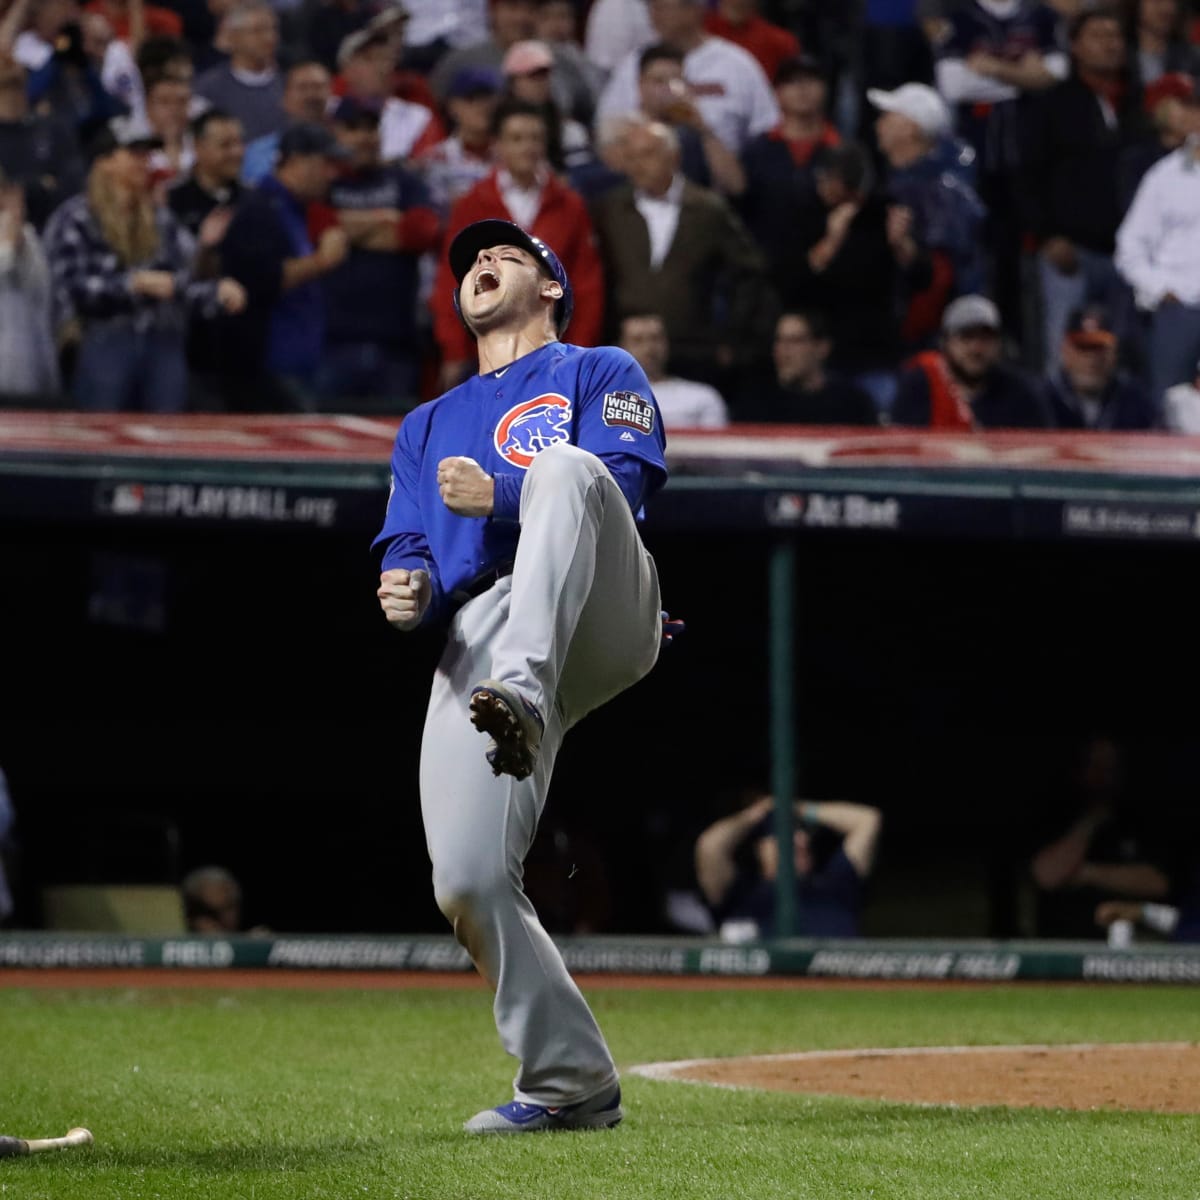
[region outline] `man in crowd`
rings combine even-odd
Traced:
[[[762,423],[808,425],[878,425],[879,416],[869,394],[852,382],[828,374],[825,366],[833,346],[820,313],[811,312],[785,312],[777,319],[773,342],[771,379],[756,385],[736,406],[737,419]]]
[[[650,381],[665,429],[722,428],[730,422],[727,407],[722,395],[711,385],[669,374],[667,370],[670,349],[666,329],[661,316],[650,312],[629,314],[621,320],[619,345],[636,359]]]
[[[576,298],[571,341],[588,347],[598,343],[602,327],[605,288],[601,262],[594,241],[592,222],[582,198],[550,172],[546,157],[546,128],[544,116],[536,106],[509,99],[498,106],[492,119],[497,167],[454,205],[446,228],[447,240],[473,222],[491,218],[511,220],[555,249],[571,279]],[[434,334],[442,359],[441,374],[443,390],[460,383],[474,362],[474,343],[453,306],[455,283],[448,261],[443,257],[431,300],[434,316]]]
[[[818,205],[811,162],[821,148],[836,146],[842,140],[828,117],[828,87],[823,69],[813,57],[798,57],[784,62],[774,76],[773,87],[782,118],[776,127],[750,140],[741,154],[745,180],[738,207],[751,231],[769,255],[793,236],[797,214]]]
[[[951,138],[952,118],[947,106],[935,89],[921,83],[907,83],[893,91],[869,90],[866,99],[880,112],[875,124],[876,140],[887,166],[885,189],[894,206],[892,220],[907,225],[916,241],[929,252],[931,271],[929,286],[909,296],[901,333],[904,344],[914,349],[925,348],[935,339],[944,307],[953,296],[978,290],[985,282],[985,265],[980,246],[981,227],[986,214],[981,201],[958,164],[960,146]]]
[[[1108,311],[1093,304],[1070,313],[1061,343],[1059,364],[1046,380],[1045,393],[1053,424],[1063,429],[1144,430],[1156,428],[1161,424],[1157,409],[1144,386],[1120,372],[1118,366],[1118,336]]]
[[[979,167],[979,192],[989,212],[985,235],[995,271],[994,289],[1007,331],[1018,339],[1022,335],[1020,186],[1024,101],[1068,76],[1069,63],[1059,44],[1060,19],[1054,9],[1038,0],[966,0],[949,11],[944,22],[944,34],[936,48],[935,80],[938,90],[955,111],[957,130],[975,150]]]
[[[833,341],[829,367],[851,378],[870,393],[882,418],[886,420],[895,398],[895,371],[904,356],[901,315],[908,298],[928,288],[933,275],[929,253],[916,239],[911,220],[876,187],[868,150],[856,142],[821,148],[813,164],[819,206],[798,211],[791,236],[768,250],[772,281],[784,308],[822,311]]]
[[[215,108],[209,108],[192,123],[194,162],[190,173],[167,191],[168,204],[179,220],[194,236],[198,236],[205,220],[217,209],[227,210],[229,217],[243,190],[240,178],[245,145],[240,122],[233,116]]]
[[[683,70],[704,120],[731,151],[738,154],[750,139],[777,126],[779,112],[771,86],[758,61],[748,51],[723,38],[710,35],[704,28],[705,8],[702,0],[649,0],[650,17],[659,40],[683,54]],[[596,113],[600,117],[633,113],[638,109],[638,78],[641,50],[631,52],[615,69],[599,99]]]
[[[882,813],[875,807],[855,803],[796,801],[793,843],[797,932],[808,937],[859,937],[864,885],[871,872],[882,827]],[[774,835],[774,797],[757,794],[740,810],[711,824],[698,838],[695,848],[696,879],[717,925],[728,938],[739,925],[738,937],[770,937],[776,933],[778,843]]]
[[[382,162],[379,111],[347,96],[338,103],[333,119],[336,136],[349,155],[348,168],[332,185],[328,199],[352,245],[348,259],[324,280],[328,314],[325,349],[318,378],[318,389],[329,403],[345,398],[384,400],[394,408],[410,406],[417,396],[421,346],[417,325],[417,301],[420,255],[437,245],[440,229],[422,181],[407,167]]]
[[[156,179],[171,182],[183,176],[190,170],[194,160],[194,147],[191,134],[189,113],[192,94],[189,82],[169,75],[161,75],[147,83],[145,98],[145,118],[148,129],[162,141],[162,148],[151,156],[151,169]]]
[[[432,109],[423,104],[392,95],[394,67],[393,53],[386,30],[369,27],[347,36],[339,52],[338,63],[346,96],[362,104],[375,107],[380,113],[379,131],[382,161],[395,162],[417,156],[440,141],[444,135],[441,122]]]
[[[182,225],[197,239],[200,256],[197,273],[209,277],[219,274],[220,247],[244,188],[239,180],[245,143],[237,118],[210,107],[191,124],[195,159],[190,173],[167,191],[167,203]],[[225,323],[190,319],[186,346],[192,394],[188,407],[195,411],[223,409],[221,363],[224,356]]]
[[[193,90],[212,105],[232,114],[240,120],[246,138],[252,140],[283,128],[287,122],[287,115],[282,107],[283,81],[277,58],[279,39],[278,18],[267,0],[243,0],[223,19],[222,28],[230,53],[229,61],[213,67],[196,78]]]
[[[26,71],[20,64],[0,51],[0,168],[9,180],[21,185],[25,197],[24,206],[27,219],[39,230],[43,228],[52,211],[65,199],[82,189],[85,173],[83,157],[78,140],[69,122],[56,116],[31,112],[26,93]]]
[[[1134,291],[1138,307],[1149,316],[1148,379],[1153,401],[1158,404],[1168,389],[1191,378],[1193,367],[1200,355],[1200,221],[1200,137],[1194,137],[1148,170],[1117,232],[1115,261],[1119,272]]]
[[[316,411],[318,401],[313,382],[322,357],[327,320],[326,300],[320,281],[345,260],[350,242],[341,227],[326,228],[314,247],[308,228],[308,204],[325,198],[340,165],[348,156],[325,127],[298,123],[282,133],[276,171],[242,199],[220,248],[224,270],[245,286],[250,302],[246,312],[228,327],[223,367],[228,373],[227,395],[232,407],[242,410]]]
[[[282,106],[287,125],[298,123],[326,124],[332,95],[330,72],[317,61],[304,61],[291,66],[285,75],[282,100]],[[242,172],[243,182],[249,186],[257,185],[273,171],[278,151],[281,127],[249,142],[245,151]]]
[[[1041,287],[1042,351],[1047,371],[1055,364],[1069,314],[1085,302],[1101,303],[1110,309],[1124,336],[1133,333],[1133,309],[1128,289],[1117,273],[1112,260],[1116,231],[1121,219],[1118,165],[1123,151],[1145,133],[1140,97],[1128,87],[1125,44],[1118,15],[1107,9],[1084,10],[1070,25],[1071,75],[1032,98],[1025,123],[1024,181],[1018,195],[1023,204],[1023,225],[1039,241],[1038,272]]]
[[[1014,369],[1002,363],[1002,328],[999,310],[991,300],[974,293],[951,302],[943,316],[941,349],[919,353],[901,376],[892,420],[893,424],[965,431],[986,428],[1046,428],[1050,423],[1044,402],[1031,382]]]
[[[753,363],[765,348],[770,297],[762,254],[728,203],[719,194],[686,181],[680,171],[680,146],[672,128],[656,123],[639,123],[625,133],[626,166],[630,182],[607,191],[594,203],[594,217],[608,284],[609,322],[614,334],[624,316],[649,310],[661,314],[671,346],[672,368],[680,374],[721,386],[723,375]]]
[[[661,122],[673,127],[680,141],[682,174],[694,182],[732,196],[740,195],[745,188],[745,176],[737,155],[720,139],[701,113],[696,96],[683,77],[683,53],[664,43],[655,43],[640,53],[638,81],[639,114],[647,120]]]
[[[0,402],[43,402],[57,395],[61,388],[57,350],[52,328],[53,284],[49,262],[36,231],[26,219],[24,193],[20,184],[7,179],[0,168]],[[0,844],[3,840],[3,775],[0,771]],[[0,862],[0,923],[3,919],[3,868]]]
[[[499,73],[483,68],[465,68],[456,74],[449,86],[445,106],[450,119],[451,134],[417,156],[416,165],[425,181],[434,208],[444,220],[448,216],[452,205],[493,170],[491,124],[502,83]]]

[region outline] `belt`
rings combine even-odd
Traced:
[[[459,608],[488,590],[501,579],[513,573],[514,562],[510,560],[486,570],[462,587],[452,592],[450,598],[455,608]]]

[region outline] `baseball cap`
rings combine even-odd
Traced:
[[[1097,305],[1088,305],[1075,309],[1069,316],[1065,334],[1068,341],[1080,348],[1101,348],[1115,345],[1118,339],[1113,327],[1110,315],[1104,307]]]
[[[339,144],[334,135],[322,126],[311,123],[301,122],[289,127],[280,135],[277,154],[277,161],[281,162],[292,156],[318,155],[335,160],[345,160],[350,157],[349,152]]]
[[[941,327],[943,334],[952,335],[971,329],[988,329],[998,332],[1003,328],[999,311],[994,303],[986,297],[978,294],[970,294],[957,298],[947,306],[943,314]]]
[[[342,69],[348,60],[365,49],[375,45],[383,45],[388,43],[386,27],[376,25],[372,23],[349,34],[343,38],[339,46],[337,56],[337,66]]]
[[[918,83],[907,83],[892,91],[872,88],[867,90],[867,98],[873,106],[882,111],[897,113],[910,119],[929,137],[937,137],[950,131],[952,123],[949,108],[937,91],[927,85]]]
[[[573,291],[565,269],[553,250],[541,240],[512,222],[501,219],[485,219],[466,226],[452,240],[448,253],[449,264],[456,282],[454,302],[457,312],[459,287],[481,250],[498,245],[518,246],[525,250],[538,262],[548,278],[556,280],[562,287],[563,295],[556,305],[556,328],[560,337],[565,330],[573,313]]]
[[[1195,101],[1196,97],[1196,85],[1192,77],[1184,72],[1167,72],[1146,86],[1143,95],[1143,105],[1146,112],[1152,114],[1165,99],[1174,98],[1187,102]]]
[[[381,118],[381,106],[373,102],[350,96],[344,96],[337,101],[330,118],[335,122],[343,125],[378,124]]]
[[[400,0],[385,0],[376,9],[375,14],[368,23],[367,28],[372,31],[389,30],[393,25],[409,20],[411,16],[410,12]]]
[[[554,65],[554,57],[548,45],[541,40],[526,40],[514,43],[505,55],[502,64],[502,71],[507,76],[522,76],[549,69]]]
[[[477,67],[461,69],[454,74],[447,90],[447,97],[470,98],[499,93],[503,86],[503,80],[497,72],[488,68]]]
[[[153,131],[145,121],[128,116],[118,116],[105,123],[89,144],[89,157],[92,161],[108,155],[121,148],[138,149],[150,151],[163,148],[163,139]]]

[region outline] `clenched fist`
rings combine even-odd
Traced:
[[[444,503],[453,512],[464,517],[484,517],[492,515],[494,502],[494,480],[472,458],[461,456],[444,458],[439,462],[437,476],[440,494]]]
[[[411,571],[397,568],[382,572],[377,592],[383,613],[390,624],[399,631],[410,631],[418,625],[428,606],[431,598],[431,587],[428,572],[419,569]]]

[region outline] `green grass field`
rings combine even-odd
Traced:
[[[893,1198],[976,1197],[1005,1200],[1200,1197],[1200,1117],[1100,1112],[932,1108],[733,1091],[625,1078],[626,1123],[614,1131],[475,1140],[459,1132],[464,1117],[509,1097],[513,1065],[498,1047],[485,991],[295,992],[163,988],[150,990],[0,990],[0,1134],[55,1136],[80,1123],[96,1134],[93,1148],[0,1161],[0,1197],[28,1200],[241,1200],[396,1197],[424,1200],[504,1200]],[[1007,986],[975,990],[688,992],[591,988],[588,993],[620,1065],[665,1059],[863,1045],[1166,1040],[1200,1040],[1200,998],[1194,989]]]

